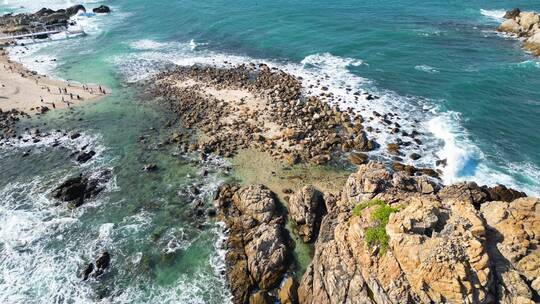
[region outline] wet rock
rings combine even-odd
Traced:
[[[106,251],[105,251],[96,259],[95,263],[93,262],[88,264],[83,273],[83,281],[86,281],[91,275],[94,277],[98,277],[102,275],[103,275],[104,271],[108,268],[110,264],[111,258],[110,254]]]
[[[54,198],[64,202],[68,202],[68,206],[73,207],[78,207],[82,205],[85,199],[89,199],[96,196],[105,188],[105,184],[112,176],[112,171],[104,169],[91,174],[85,175],[80,175],[76,177],[69,178],[53,190],[52,194]]]
[[[417,160],[421,158],[421,155],[417,153],[413,153],[408,156],[413,160]]]
[[[86,8],[82,5],[78,4],[80,5],[76,5],[69,7],[65,10],[67,15],[72,16],[76,15],[79,11],[81,11],[86,12]]]
[[[76,161],[80,163],[85,163],[89,160],[94,156],[95,156],[96,152],[92,150],[88,152],[82,152],[77,156]]]
[[[104,5],[100,5],[100,6],[93,9],[93,12],[96,13],[110,13],[111,11],[109,7]]]
[[[153,172],[157,170],[158,168],[156,164],[148,164],[143,167],[143,171],[148,172]]]

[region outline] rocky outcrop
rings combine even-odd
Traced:
[[[533,198],[521,198],[511,202],[493,201],[482,205],[481,210],[487,225],[487,237],[489,241],[488,249],[494,261],[495,273],[500,283],[496,285],[500,301],[504,303],[533,303],[532,299],[539,301],[540,287],[540,200]]]
[[[101,5],[101,6],[94,8],[93,11],[95,13],[110,13],[111,11],[109,7],[104,5]]]
[[[506,19],[497,29],[498,31],[510,34],[523,39],[524,41],[524,48],[536,56],[540,56],[540,16],[534,12],[523,12],[516,8],[506,13],[504,17]]]
[[[219,216],[225,223],[228,236],[225,245],[227,251],[226,256],[227,278],[233,297],[234,303],[268,303],[263,301],[268,297],[275,296],[280,283],[289,267],[290,256],[289,239],[284,226],[285,219],[273,193],[263,186],[257,185],[241,188],[230,185],[222,185],[219,190],[215,202],[219,212]]]
[[[233,156],[239,149],[254,148],[267,152],[273,157],[290,163],[307,162],[318,164],[327,163],[339,152],[369,151],[375,149],[376,144],[368,138],[362,124],[363,120],[360,115],[331,106],[315,96],[301,97],[301,80],[285,72],[263,64],[258,65],[252,64],[226,68],[201,66],[179,67],[156,76],[151,83],[152,94],[163,98],[179,116],[185,130],[196,129],[204,133],[204,139],[194,138],[189,132],[175,138],[185,151],[195,150],[227,157]]]
[[[98,277],[102,275],[109,266],[110,264],[111,258],[110,254],[106,251],[105,251],[96,259],[95,263],[92,262],[88,264],[88,265],[83,273],[83,281],[87,280],[90,276],[94,277]]]
[[[358,167],[358,172],[351,175],[339,197],[326,200],[328,213],[322,220],[313,259],[301,281],[298,291],[299,303],[533,303],[538,300],[540,262],[538,246],[540,226],[540,200],[533,198],[519,198],[524,194],[502,186],[488,187],[465,183],[444,187],[423,176],[409,176],[400,172],[389,171],[380,163],[371,162]]]
[[[112,173],[110,170],[104,169],[91,174],[77,176],[68,179],[55,188],[52,193],[53,197],[63,202],[67,202],[69,207],[73,208],[81,206],[84,202],[84,200],[95,197],[105,189],[105,183],[112,177]]]
[[[323,196],[319,191],[312,186],[306,186],[297,193],[291,196],[288,203],[288,208],[290,217],[294,223],[297,232],[304,242],[311,242],[318,232],[318,226],[321,217],[325,211]]]
[[[70,22],[70,18],[77,14],[80,11],[86,12],[84,5],[75,5],[65,9],[55,10],[44,8],[32,14],[24,13],[15,15],[11,14],[6,14],[0,17],[0,31],[6,34],[25,33],[39,31],[42,29],[40,24],[51,25],[61,25],[66,26]]]

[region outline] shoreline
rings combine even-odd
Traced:
[[[41,75],[36,72],[31,70],[20,63],[10,59],[8,48],[0,48],[0,68],[2,71],[0,74],[0,110],[5,111],[16,110],[31,115],[41,114],[53,109],[63,109],[85,104],[96,101],[110,94],[110,89],[97,85],[89,85],[57,79],[46,75]]]

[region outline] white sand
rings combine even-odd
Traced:
[[[39,112],[42,106],[48,107],[51,110],[69,107],[87,103],[98,99],[106,95],[100,91],[99,86],[90,86],[86,89],[83,89],[83,85],[56,80],[40,75],[34,75],[30,71],[20,64],[9,60],[6,53],[4,52],[0,54],[0,109],[6,111],[12,109],[17,109],[25,112],[31,115]],[[109,89],[104,89],[107,94]],[[67,93],[62,90],[67,89]]]

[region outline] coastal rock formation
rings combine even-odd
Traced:
[[[96,196],[105,189],[105,183],[112,177],[112,173],[109,169],[104,169],[91,174],[83,175],[82,174],[78,176],[70,178],[65,181],[53,190],[53,197],[64,202],[68,202],[68,206],[72,208],[78,207],[83,204],[85,199],[89,199]]]
[[[297,232],[304,242],[310,242],[316,235],[321,216],[324,212],[324,202],[322,198],[322,194],[312,186],[306,186],[297,193],[291,196],[288,203],[289,214],[295,225]]]
[[[494,201],[482,205],[481,210],[487,224],[487,236],[490,242],[488,247],[495,262],[495,272],[500,282],[505,283],[497,286],[501,302],[508,303],[518,300],[524,303],[532,303],[533,295],[539,296],[540,290],[540,200],[533,198],[521,198],[510,202]]]
[[[178,144],[184,152],[198,151],[205,155],[212,154],[232,158],[238,150],[249,148],[260,150],[272,157],[290,164],[304,163],[321,164],[344,159],[343,155],[349,155],[350,162],[356,165],[366,162],[368,155],[360,153],[379,148],[378,144],[368,137],[369,128],[364,128],[364,118],[351,108],[344,110],[323,100],[321,96],[303,96],[302,91],[302,79],[265,64],[255,64],[252,63],[229,67],[201,66],[178,66],[158,75],[149,81],[150,93],[171,107],[178,115],[182,128],[167,142]],[[408,165],[408,174],[413,175],[428,174],[437,178],[438,173],[430,169],[419,169]],[[420,133],[413,131],[409,135],[419,146],[422,142],[414,137]],[[374,116],[384,120],[387,115],[374,112]],[[397,140],[396,148],[407,143]]]
[[[275,294],[283,277],[289,266],[290,255],[289,240],[284,225],[284,218],[272,192],[262,185],[254,185],[242,188],[230,185],[222,185],[218,191],[215,202],[219,212],[219,218],[225,222],[228,237],[225,242],[226,256],[227,280],[233,296],[234,303],[259,303],[268,296],[268,292]]]
[[[524,41],[524,48],[536,56],[540,56],[540,16],[534,12],[523,12],[516,8],[506,13],[504,17],[506,19],[497,29],[498,31],[510,34],[523,39]]]
[[[24,13],[14,15],[10,13],[0,17],[0,31],[5,34],[14,34],[18,33],[21,34],[38,31],[42,30],[41,24],[50,25],[60,25],[67,26],[69,23],[69,19],[75,15],[80,11],[87,12],[84,6],[79,4],[63,9],[55,10],[44,8],[32,14]]]
[[[0,145],[2,139],[6,139],[17,136],[17,133],[14,128],[17,123],[21,118],[25,117],[29,117],[29,115],[21,111],[14,109],[7,111],[3,111],[0,108]]]
[[[154,94],[164,99],[180,117],[184,128],[201,130],[204,135],[194,138],[190,132],[176,138],[187,150],[198,150],[204,153],[212,153],[227,157],[234,155],[237,150],[244,148],[256,148],[267,152],[272,156],[292,164],[299,162],[308,162],[319,164],[329,162],[337,151],[366,151],[374,149],[376,145],[373,141],[368,139],[362,125],[362,117],[357,114],[341,111],[336,107],[332,107],[315,97],[301,98],[301,84],[298,79],[280,70],[270,68],[263,64],[257,65],[252,64],[228,68],[204,67],[199,66],[179,67],[171,71],[160,74],[152,81]]]
[[[533,198],[516,198],[523,194],[503,187],[483,187],[465,183],[443,187],[424,176],[408,176],[400,172],[392,172],[379,163],[371,162],[358,167],[358,172],[351,175],[338,198],[326,200],[328,213],[323,219],[318,237],[315,244],[315,254],[300,284],[298,291],[299,303],[533,303],[538,300],[540,261],[538,247],[540,224],[540,200]],[[503,198],[510,201],[492,201]]]
[[[99,7],[93,9],[93,12],[96,13],[110,13],[111,11],[109,7],[104,5],[100,5]]]
[[[89,263],[85,270],[83,274],[83,281],[87,280],[90,276],[91,275],[94,277],[98,277],[102,275],[107,268],[109,267],[111,258],[109,252],[105,251],[96,259],[95,263]]]

